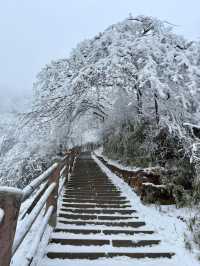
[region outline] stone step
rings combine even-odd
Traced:
[[[76,185],[74,186],[81,185],[81,186],[84,185],[82,186],[89,185],[93,186],[100,185],[113,185],[113,183],[108,181],[109,180],[104,180],[98,181],[90,180],[82,181],[76,180],[78,181],[70,181],[69,180],[68,185]]]
[[[59,216],[60,217],[67,219],[70,219],[74,220],[72,219],[87,220],[96,220],[97,218],[97,216],[95,215],[80,215],[70,214],[60,213]]]
[[[121,210],[113,209],[115,210],[107,209],[102,210],[94,209],[79,209],[63,208],[62,206],[61,211],[64,211],[74,213],[79,213],[83,214],[81,213],[88,214],[131,214],[136,213],[136,210]]]
[[[139,240],[135,241],[129,240],[112,240],[112,246],[115,247],[135,247],[133,248],[147,246],[158,245],[160,242],[160,240]]]
[[[69,233],[74,234],[82,234],[86,235],[93,234],[97,234],[101,233],[101,230],[91,229],[68,229],[56,228],[55,227],[54,232],[58,233],[57,232]]]
[[[62,206],[70,208],[70,207],[73,208],[82,208],[80,209],[85,208],[108,208],[112,209],[113,207],[113,209],[126,208],[131,208],[131,206],[129,205],[123,205],[115,204],[117,205],[111,204],[108,205],[104,204],[97,204],[99,205],[93,204],[89,204],[85,203],[87,204],[72,203],[68,204],[70,203],[63,203]]]
[[[116,188],[116,187],[113,183],[105,182],[97,182],[99,183],[91,182],[68,182],[67,186],[71,186],[78,187],[76,186],[85,187],[85,186],[92,187],[103,187]]]
[[[93,197],[92,195],[93,199],[97,199],[112,200],[127,200],[127,198],[123,196],[117,196],[119,195],[114,196],[110,195],[112,196],[104,196],[98,195],[94,195]],[[80,199],[79,195],[76,195],[76,197],[70,197],[70,199]],[[86,195],[88,196],[83,198],[84,199],[91,199],[91,197],[90,195]],[[69,198],[68,193],[64,193],[64,196],[68,198]]]
[[[55,233],[64,232],[62,233],[80,234],[88,235],[91,234],[99,234],[101,233],[107,235],[118,235],[120,234],[127,235],[146,234],[153,234],[154,232],[155,231],[147,230],[118,230],[112,229],[108,230],[108,229],[103,230],[97,229],[73,229],[59,228],[55,228],[54,231]]]
[[[74,203],[87,203],[104,204],[123,204],[130,203],[130,201],[126,200],[111,200],[97,199],[99,198],[95,199],[81,199],[83,198],[76,199],[65,197],[62,198],[63,202]]]
[[[102,231],[105,235],[110,235],[115,234],[113,235],[122,234],[128,235],[143,234],[152,234],[155,232],[151,230],[136,230],[138,231],[134,230],[116,230],[112,229],[110,230],[106,229]]]
[[[91,197],[117,197],[121,195],[119,192],[119,194],[117,193],[106,193],[90,192],[85,193],[81,192],[71,193],[72,192],[68,192],[64,194],[68,196],[66,197],[75,197],[88,198],[88,194]]]
[[[68,182],[67,187],[72,187],[76,188],[74,187],[89,188],[100,187],[115,188],[116,190],[116,187],[110,183],[104,182],[100,183],[102,184],[98,183],[90,183],[88,182],[80,183],[76,182],[78,183],[69,183]]]
[[[112,189],[114,190],[107,188],[102,189],[94,188],[82,188],[76,187],[76,188],[73,193],[80,193],[80,192],[84,194],[89,193],[107,193],[107,194],[119,192],[119,190],[116,190]],[[69,190],[73,191],[74,187],[68,187]]]
[[[62,217],[68,219],[72,219],[89,220],[124,220],[131,219],[133,218],[138,219],[138,217],[126,216],[105,216],[91,215],[87,215],[83,214],[81,215],[69,214],[61,213],[60,212],[59,217]]]
[[[160,242],[160,240],[139,240],[135,241],[129,240],[119,240],[99,239],[79,239],[57,238],[52,238],[50,241],[51,244],[72,245],[70,246],[96,246],[111,245],[114,247],[127,247],[125,248],[131,247],[135,247],[133,248],[147,246],[158,245]]]
[[[53,259],[89,259],[89,260],[101,258],[105,257],[106,258],[110,258],[120,256],[125,256],[131,258],[139,259],[150,258],[170,258],[174,255],[176,255],[174,253],[166,252],[137,252],[139,253],[134,252],[130,253],[126,252],[110,252],[106,253],[102,252],[87,252],[89,253],[84,252],[80,253],[80,252],[75,253],[69,252],[61,253],[63,252],[48,252],[47,255],[48,258]]]
[[[92,188],[86,188],[88,187],[83,188],[73,187],[66,187],[65,190],[65,192],[78,193],[82,192],[83,193],[92,192],[91,189]],[[102,194],[107,194],[111,193],[111,195],[114,194],[121,194],[121,191],[117,189],[113,190],[115,189],[111,190],[109,189],[107,193],[104,188],[103,192],[101,189],[101,192],[98,192]],[[94,189],[93,192],[94,194]]]
[[[115,222],[99,221],[79,221],[75,220],[73,221],[63,220],[59,220],[59,223],[75,225],[101,225],[117,227],[131,227],[135,228],[140,227],[145,225],[145,222],[139,222],[141,221],[133,222]]]
[[[50,243],[54,243],[64,245],[82,246],[99,246],[108,245],[110,244],[110,240],[98,239],[64,239],[56,238],[52,238],[50,241]]]

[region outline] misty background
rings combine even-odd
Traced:
[[[1,75],[0,82],[0,111],[7,109],[13,104],[21,106],[25,98],[30,98],[33,84],[36,75],[44,65],[52,60],[68,56],[71,50],[75,47],[77,43],[87,38],[90,38],[110,25],[124,19],[131,13],[135,16],[141,14],[154,16],[177,25],[174,30],[179,33],[190,39],[199,39],[200,33],[200,15],[199,17],[200,4],[199,0],[169,0],[165,1],[155,0],[142,0],[138,1],[134,0],[70,0],[28,0],[8,0],[6,1],[0,0],[0,71]]]

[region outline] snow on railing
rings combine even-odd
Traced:
[[[50,167],[42,174],[37,178],[35,179],[28,185],[23,189],[23,201],[27,199],[36,188],[47,179],[58,166],[60,164],[56,163],[54,164]]]
[[[34,222],[38,216],[38,215],[44,206],[47,200],[53,191],[56,186],[56,183],[52,183],[47,189],[36,206],[24,222],[22,227],[21,225],[19,229],[17,232],[13,246],[12,251],[12,255],[14,255],[16,251],[19,247],[25,237],[29,231]]]
[[[16,189],[14,188],[0,187],[0,266],[9,266],[11,259],[23,242],[24,239],[29,232],[40,213],[44,211],[45,215],[42,220],[38,233],[35,238],[31,249],[28,255],[27,254],[25,265],[30,265],[34,255],[36,253],[38,245],[43,235],[47,225],[55,227],[57,214],[57,199],[65,183],[70,175],[70,171],[74,168],[75,160],[77,154],[77,150],[73,150],[60,160],[60,162],[55,163],[42,174],[22,190]],[[19,217],[20,204],[30,197],[35,190],[33,198],[26,209]],[[16,225],[18,220],[18,226]]]
[[[5,214],[3,209],[0,209],[0,225],[3,220]]]
[[[50,206],[47,211],[40,225],[40,227],[36,237],[35,238],[31,246],[31,248],[28,254],[25,259],[25,264],[24,262],[23,266],[29,266],[31,264],[36,253],[40,242],[42,238],[48,223],[51,216],[53,212],[54,208],[53,206]]]

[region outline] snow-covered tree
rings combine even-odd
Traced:
[[[77,45],[68,58],[54,61],[44,67],[37,76],[34,86],[34,97],[32,110],[27,114],[24,122],[29,128],[33,128],[48,143],[45,150],[47,153],[48,147],[59,146],[60,142],[66,146],[76,142],[82,142],[76,136],[82,137],[88,129],[100,128],[103,136],[109,131],[116,132],[121,128],[131,127],[135,123],[149,123],[149,136],[153,136],[152,131],[156,129],[158,134],[163,127],[174,137],[178,138],[187,156],[193,158],[192,145],[198,141],[193,131],[199,125],[200,75],[200,43],[189,41],[173,33],[172,28],[170,24],[151,17],[143,16],[134,17],[130,16],[122,22],[112,25],[92,39],[86,40]],[[155,145],[147,145],[153,150]],[[148,143],[152,143],[149,139]]]

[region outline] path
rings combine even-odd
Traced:
[[[143,260],[147,258],[171,258],[173,254],[165,251],[160,251],[160,240],[154,237],[154,232],[146,228],[145,221],[141,221],[137,212],[131,208],[129,201],[103,172],[91,157],[89,153],[82,153],[77,160],[73,174],[70,180],[66,185],[62,201],[62,205],[58,214],[58,222],[47,248],[45,258],[41,264],[46,266],[53,265],[60,266],[59,261],[64,265],[70,265],[70,263],[64,263],[76,259],[87,259],[94,260],[100,258],[112,258],[118,256],[127,259],[127,257]]]

